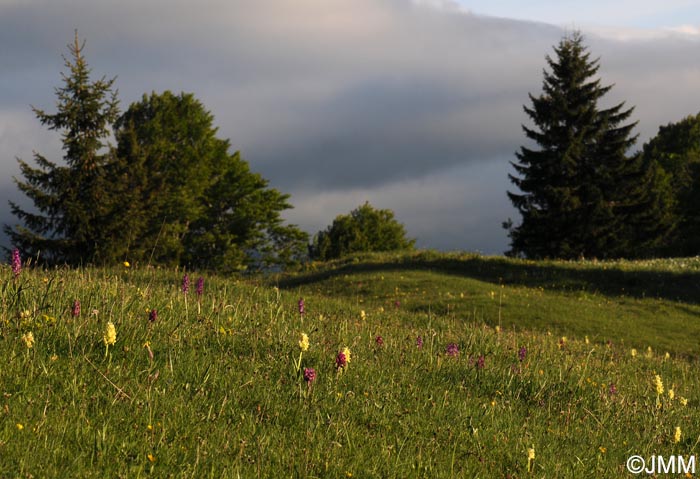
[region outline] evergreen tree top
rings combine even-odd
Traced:
[[[95,168],[100,162],[98,152],[107,145],[105,139],[111,133],[111,126],[119,114],[117,91],[113,87],[116,77],[107,80],[104,76],[98,80],[91,82],[91,71],[83,54],[86,41],[80,40],[76,29],[73,43],[67,45],[70,56],[62,55],[67,72],[61,72],[63,86],[55,88],[57,113],[51,114],[32,106],[33,111],[42,124],[53,130],[62,132],[64,159],[68,166],[88,170]]]
[[[511,239],[511,254],[538,258],[547,257],[571,258],[632,256],[653,247],[654,242],[665,233],[657,226],[666,224],[661,197],[652,198],[655,178],[651,166],[640,161],[639,154],[628,156],[637,138],[632,132],[637,122],[627,123],[633,111],[622,102],[606,109],[598,104],[614,85],[603,86],[598,75],[601,60],[592,58],[579,31],[561,39],[554,49],[555,56],[547,55],[542,90],[539,95],[528,95],[532,106],[523,106],[533,125],[523,125],[524,135],[536,145],[522,146],[516,154],[517,162],[511,163],[517,175],[509,175],[510,180],[520,191],[507,194],[524,219],[521,225],[515,227],[510,220],[504,223]],[[649,220],[651,210],[658,214],[654,220]]]

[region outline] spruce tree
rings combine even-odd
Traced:
[[[599,69],[599,59],[592,60],[579,32],[564,38],[554,49],[557,58],[545,57],[551,71],[544,70],[543,93],[537,97],[530,95],[532,106],[523,108],[535,127],[522,126],[526,137],[534,142],[539,148],[522,147],[516,155],[518,161],[511,163],[518,175],[508,175],[521,193],[508,192],[509,199],[522,215],[522,223],[515,227],[510,220],[503,225],[509,230],[512,247],[508,254],[533,258],[630,257],[650,254],[670,228],[665,196],[657,189],[660,178],[653,164],[644,160],[639,154],[627,156],[637,138],[631,133],[637,123],[627,123],[634,108],[625,109],[624,102],[608,108],[599,108],[599,102],[613,86],[603,86],[595,77]]]
[[[80,42],[76,31],[74,42],[68,46],[70,58],[64,57],[67,73],[62,74],[63,86],[54,90],[58,99],[56,113],[48,113],[33,106],[33,111],[42,124],[62,134],[63,162],[55,162],[38,153],[34,154],[36,168],[18,158],[23,180],[14,179],[19,189],[34,203],[35,211],[27,210],[10,201],[11,211],[23,224],[3,227],[13,244],[21,249],[24,255],[39,257],[45,262],[74,264],[102,259],[99,245],[105,241],[105,217],[111,200],[107,196],[105,169],[111,157],[102,151],[106,147],[111,125],[118,115],[118,102],[113,87],[114,79],[90,80],[91,71],[83,55],[84,42]]]

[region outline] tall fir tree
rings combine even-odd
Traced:
[[[627,123],[634,108],[625,109],[624,102],[601,110],[599,102],[613,86],[602,86],[599,79],[594,78],[599,70],[599,60],[592,60],[579,32],[562,39],[554,49],[557,58],[545,57],[551,71],[544,70],[543,93],[537,97],[530,95],[532,106],[523,108],[536,128],[523,127],[526,137],[538,145],[538,149],[522,146],[516,156],[518,161],[511,163],[518,175],[508,176],[521,193],[507,192],[510,200],[522,216],[522,223],[516,227],[510,220],[504,224],[511,240],[510,255],[534,258],[633,257],[651,254],[669,231],[671,222],[668,212],[668,196],[661,187],[662,178],[654,164],[645,160],[638,154],[627,156],[637,138],[631,134],[637,123]]]
[[[73,43],[68,45],[70,57],[64,59],[67,72],[62,74],[63,86],[55,90],[57,98],[57,112],[52,114],[33,107],[33,111],[42,124],[62,134],[63,164],[50,160],[38,153],[33,154],[37,167],[18,159],[24,181],[14,179],[19,189],[34,203],[35,211],[26,210],[16,203],[10,202],[11,211],[24,225],[5,225],[4,229],[14,245],[20,248],[25,255],[38,257],[45,262],[76,264],[80,262],[102,260],[100,247],[105,241],[105,219],[110,206],[105,170],[111,157],[108,151],[104,153],[111,130],[111,125],[118,116],[118,104],[116,92],[113,88],[114,79],[90,80],[91,71],[83,55],[84,43],[79,41],[77,30]]]

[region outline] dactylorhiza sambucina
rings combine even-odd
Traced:
[[[297,372],[300,371],[303,353],[309,349],[310,344],[308,335],[305,333],[301,333],[299,338],[298,345],[300,349],[299,358],[295,362],[295,368]]]
[[[25,333],[21,338],[27,348],[27,349],[31,349],[34,345],[35,341],[32,331]]]
[[[186,294],[189,292],[190,281],[187,273],[186,272],[183,276],[181,288],[183,293]]]
[[[303,353],[309,349],[310,342],[309,344],[309,338],[307,334],[305,333],[301,333],[299,342],[298,343],[300,349]]]
[[[659,396],[663,395],[664,391],[664,387],[663,382],[661,376],[657,374],[656,376],[655,374],[655,380],[654,380],[656,392],[658,396]]]
[[[527,350],[525,346],[521,346],[518,352],[518,358],[520,362],[521,362],[525,361],[527,353]]]
[[[450,343],[446,348],[446,353],[448,356],[455,357],[459,355],[459,350],[458,345],[454,343]]]
[[[11,264],[13,275],[15,279],[20,275],[22,267],[21,259],[19,249],[15,248],[12,253]]]
[[[204,278],[200,276],[197,280],[195,286],[195,291],[198,297],[201,297],[203,293],[204,283]]]
[[[336,368],[337,370],[341,370],[347,367],[347,359],[345,354],[341,351],[340,353],[339,351],[336,357]]]
[[[316,371],[312,368],[306,368],[305,367],[303,376],[306,383],[310,386],[316,378]]]
[[[117,335],[115,325],[110,321],[108,321],[105,327],[105,331],[103,337],[103,341],[107,349],[111,345],[115,344],[117,339]]]
[[[76,299],[73,303],[71,308],[71,312],[72,316],[76,318],[80,316],[81,310],[81,305],[80,301]]]

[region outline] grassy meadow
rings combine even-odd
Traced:
[[[220,277],[189,271],[189,292],[182,292],[183,272],[133,266],[110,269],[23,269],[15,279],[9,265],[0,268],[0,354],[4,359],[0,374],[0,477],[310,477],[422,477],[525,478],[632,477],[624,467],[629,456],[696,455],[700,438],[700,342],[700,259],[635,262],[532,262],[468,255],[421,252],[412,254],[366,255],[324,265],[311,265],[302,273],[261,277]],[[204,282],[200,296],[195,285],[200,275]]]

